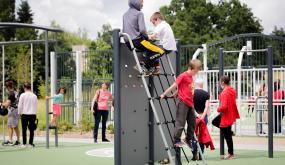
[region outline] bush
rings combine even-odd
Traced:
[[[95,125],[91,122],[85,117],[83,117],[83,119],[81,121],[81,128],[82,126],[81,130],[84,132],[88,132],[92,130],[93,129],[93,125]]]
[[[62,132],[67,131],[68,131],[72,130],[72,126],[73,128],[72,124],[66,121],[63,121],[59,123],[58,127],[59,131],[64,131]]]
[[[45,94],[46,96],[45,91],[45,84],[43,83],[42,82],[38,88],[39,92],[38,96],[39,95],[38,97],[41,98],[45,98]]]
[[[46,127],[46,126],[45,122],[41,122],[39,121],[38,125],[37,130],[41,131],[45,131]]]
[[[110,134],[114,134],[114,125],[113,124],[109,124],[107,127],[107,129]]]

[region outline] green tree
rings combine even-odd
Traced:
[[[205,42],[209,38],[214,38],[210,36],[214,33],[211,31],[212,25],[211,21],[209,18],[213,9],[213,5],[205,0],[172,0],[170,6],[163,6],[160,10],[165,16],[167,22],[172,26],[175,36],[181,40],[183,44],[193,44]]]
[[[282,26],[280,29],[276,26],[274,26],[274,31],[273,29],[272,34],[278,36],[285,37],[285,32]]]
[[[15,0],[0,0],[0,22],[15,22]],[[13,37],[14,39],[14,33],[15,33],[14,29],[8,29],[2,30],[1,28],[0,33],[0,41],[2,40],[7,41],[12,39]]]
[[[112,54],[110,51],[112,48],[111,44],[112,32],[112,28],[110,24],[103,24],[101,32],[98,32],[98,35],[96,40],[92,42],[89,48],[90,51],[91,49],[91,52],[88,56],[88,61],[86,69],[83,74],[84,78],[92,79],[97,78],[111,78],[112,76]]]
[[[88,34],[86,29],[78,29],[78,31],[76,32],[71,32],[65,31],[62,33],[57,33],[55,37],[54,33],[49,34],[49,38],[54,38],[57,40],[57,44],[56,48],[55,48],[57,52],[68,52],[72,51],[72,46],[75,45],[85,45],[88,47],[90,47],[92,42],[92,40],[88,38]],[[59,28],[62,29],[59,24],[55,23],[57,22],[53,20],[51,23],[51,27]],[[44,38],[44,34],[41,34],[40,38]]]
[[[212,19],[213,24],[222,37],[228,36],[232,36],[237,34],[250,33],[260,33],[264,30],[263,29],[258,18],[254,16],[251,10],[246,4],[241,4],[240,0],[231,0],[215,6],[213,13],[214,17]]]
[[[33,24],[33,14],[30,5],[29,6],[28,1],[21,1],[21,2],[17,11],[17,22],[22,23]],[[24,29],[17,29],[16,34],[16,38],[19,40],[33,40],[37,38],[37,31],[33,29],[26,28]]]
[[[172,0],[170,5],[162,7],[160,10],[165,16],[167,21],[172,27],[176,37],[177,38],[181,39],[183,44],[199,44],[219,39],[223,37],[230,36],[237,34],[244,33],[258,33],[262,31],[262,28],[260,24],[260,20],[255,17],[251,11],[245,4],[241,4],[239,0],[232,0],[225,2],[221,4],[214,4],[207,0]]]
[[[112,28],[110,24],[108,22],[107,24],[103,24],[102,27],[102,28],[101,32],[98,32],[97,39],[97,40],[101,40],[101,39],[106,43],[110,45],[113,45],[111,44],[112,32]]]
[[[17,45],[16,49],[13,51],[16,53],[10,53],[10,54],[7,58],[7,73],[9,77],[17,81],[18,85],[22,84],[25,82],[29,82],[31,77],[30,73],[31,71],[30,67],[31,65],[30,57],[31,53],[31,48],[29,44],[26,44],[22,45]],[[17,17],[16,21],[22,23],[32,24],[33,22],[33,14],[31,9],[27,1],[22,1],[17,9]],[[17,40],[33,40],[37,39],[37,32],[35,29],[25,28],[19,28],[21,29],[16,29],[15,38]],[[34,59],[35,63],[33,64],[34,68],[39,68],[40,67],[35,65],[39,65],[42,66],[43,64],[43,58],[35,53]],[[39,79],[39,71],[35,69],[34,69],[33,76],[35,80]]]

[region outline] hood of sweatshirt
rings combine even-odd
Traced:
[[[130,8],[133,8],[139,11],[142,9],[142,0],[129,0],[129,4],[128,2]]]
[[[235,97],[236,99],[236,92],[234,88],[230,87],[228,87],[225,92],[231,96]]]

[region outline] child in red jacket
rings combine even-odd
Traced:
[[[233,144],[232,133],[233,135],[231,128],[235,121],[240,118],[236,103],[236,91],[230,85],[230,78],[227,76],[222,76],[220,80],[220,84],[223,90],[219,96],[220,104],[219,109],[218,107],[218,112],[222,113],[221,118],[220,128],[223,135],[224,135],[228,148],[228,156],[227,156],[221,159],[227,159],[229,160],[234,159],[234,153]]]

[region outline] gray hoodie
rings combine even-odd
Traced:
[[[142,34],[146,35],[147,33],[146,27],[145,25],[144,16],[142,12],[140,11],[142,7],[141,2],[143,0],[129,0],[129,7],[130,7],[127,12],[123,15],[123,32],[129,34],[131,38],[131,39],[135,39],[137,37],[141,34]]]

